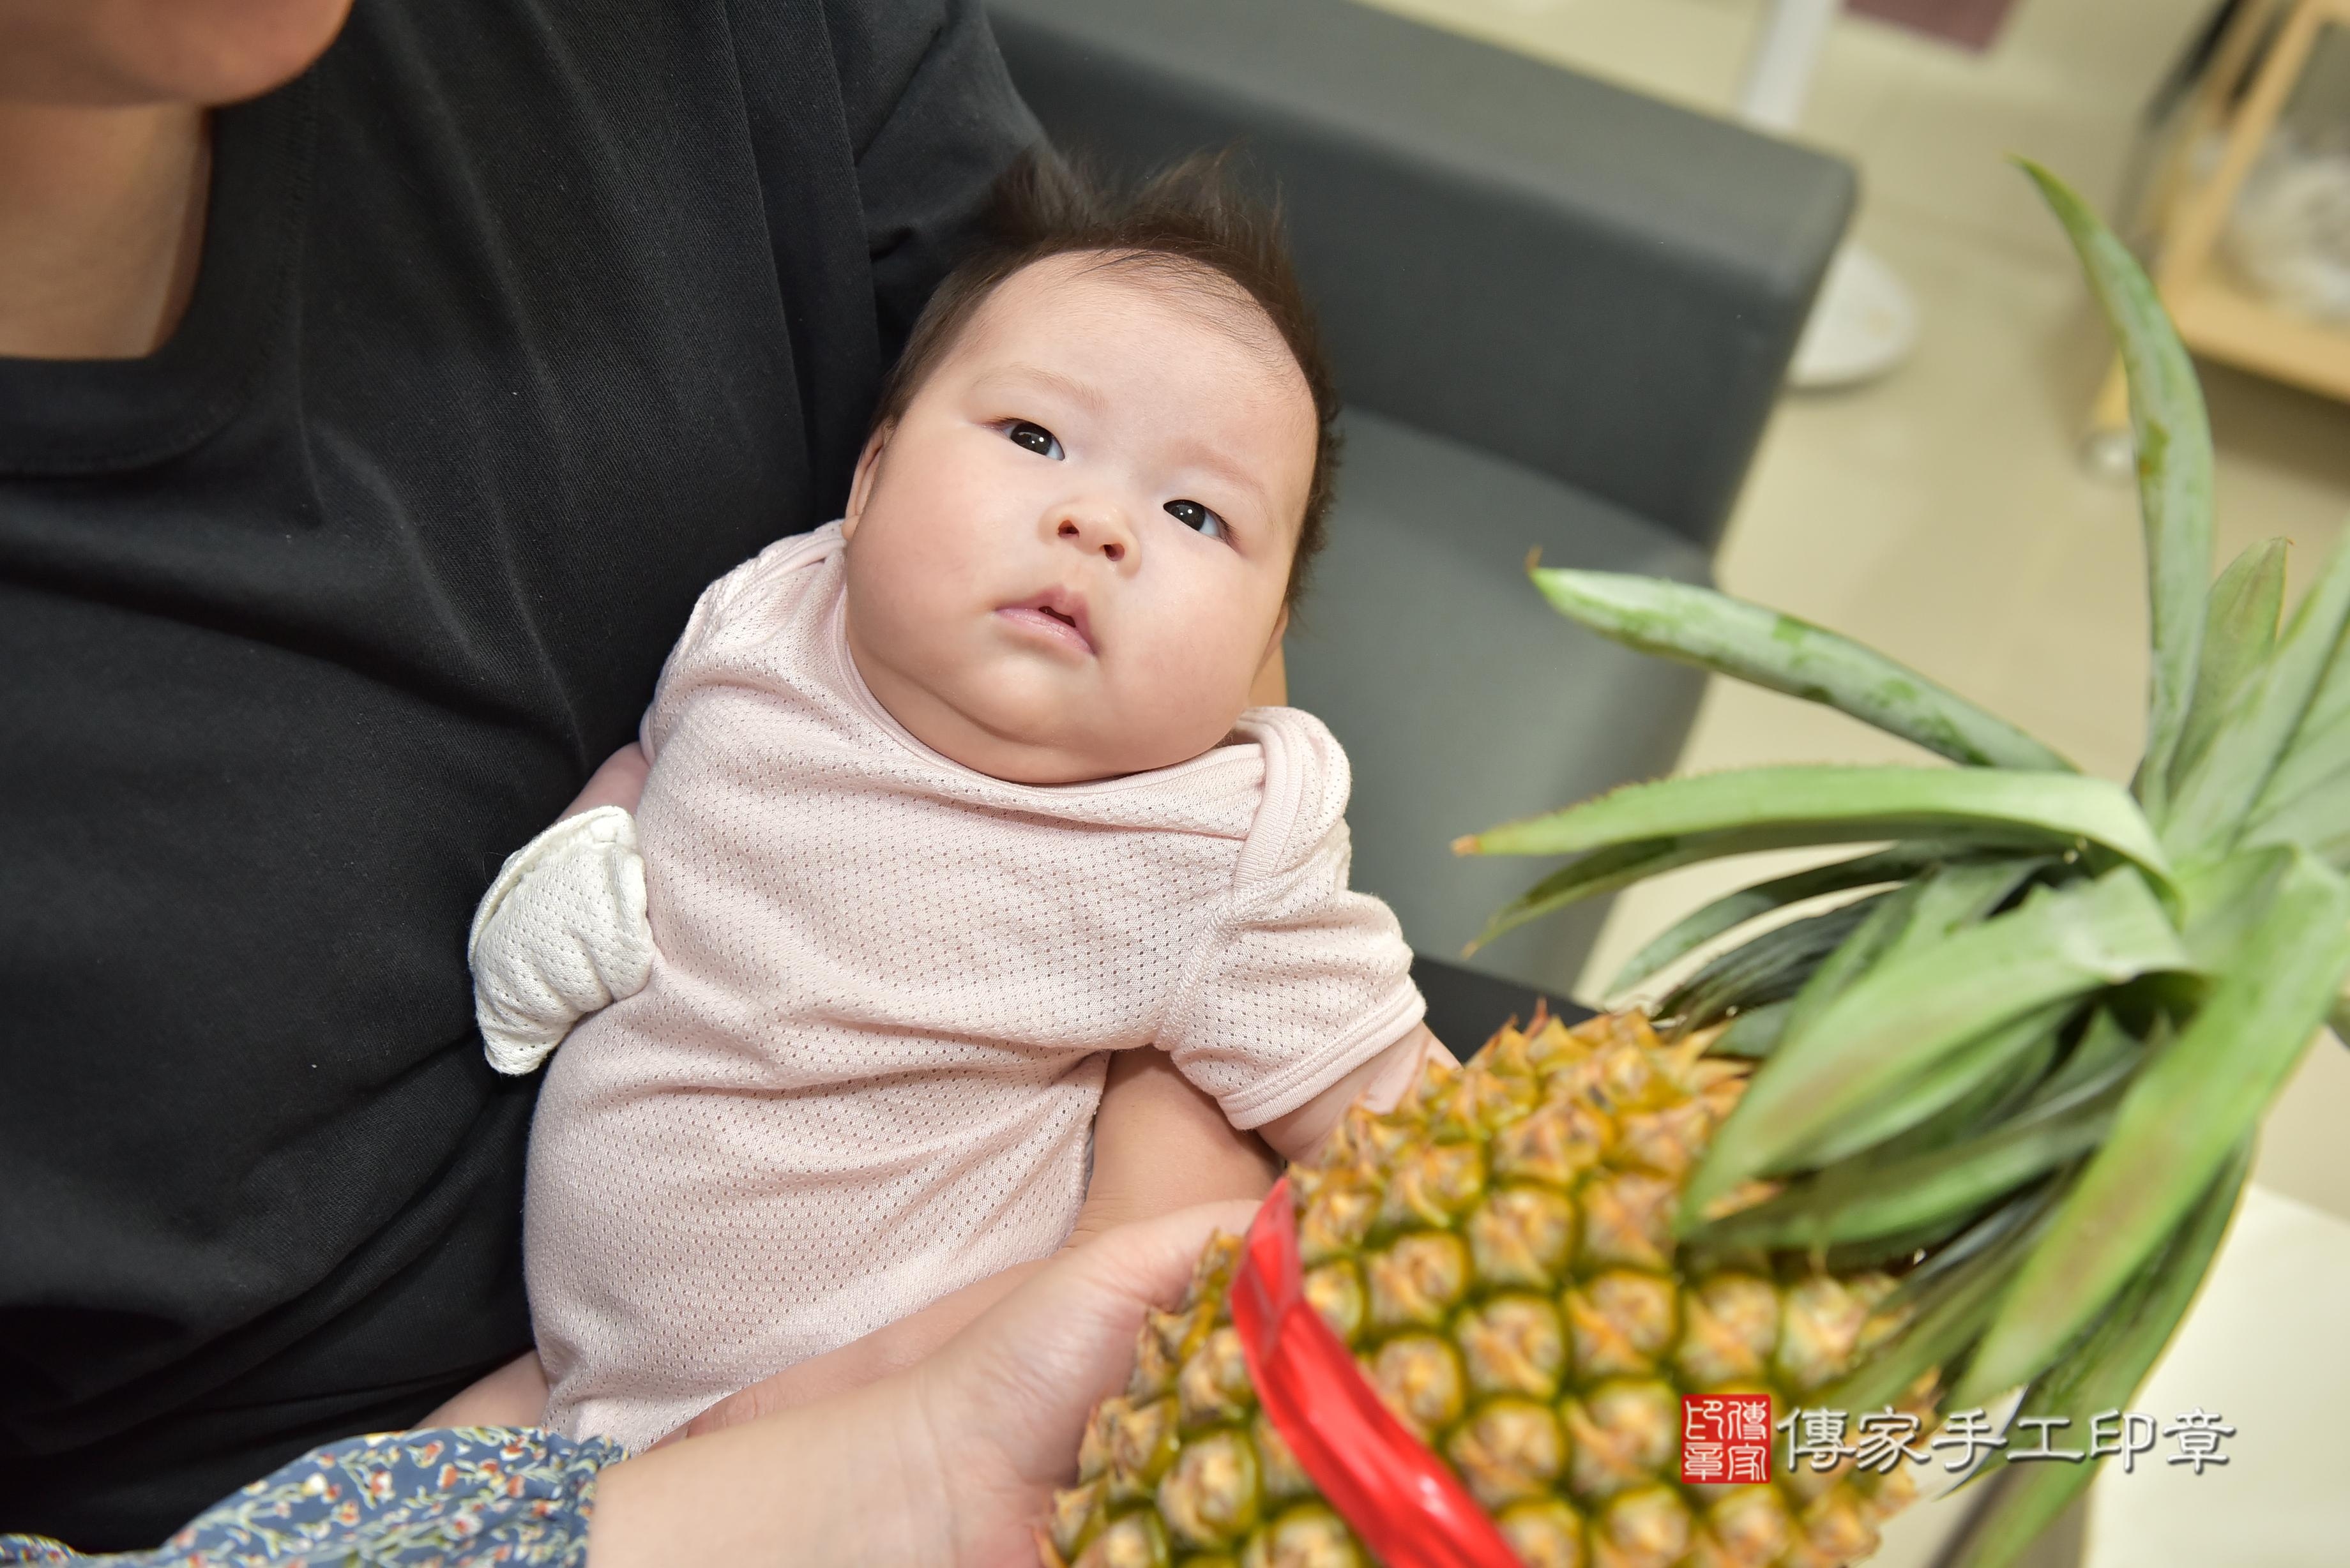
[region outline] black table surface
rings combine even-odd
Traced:
[[[1538,1002],[1546,1002],[1549,1012],[1571,1023],[1591,1016],[1593,1011],[1560,995],[1534,989],[1417,952],[1410,971],[1428,1004],[1426,1025],[1457,1057],[1466,1060],[1513,1016],[1522,1025],[1533,1016]]]

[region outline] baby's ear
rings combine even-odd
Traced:
[[[894,427],[885,423],[877,427],[868,438],[857,464],[843,519],[843,538],[852,536],[875,488],[879,459]]]

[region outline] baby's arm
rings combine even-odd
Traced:
[[[543,1423],[549,1388],[539,1355],[535,1349],[485,1376],[449,1399],[416,1424],[421,1428],[453,1427],[535,1427]]]
[[[578,1019],[642,988],[654,954],[633,815],[650,765],[639,746],[632,743],[607,760],[557,822],[507,859],[479,905],[466,947],[474,982],[476,1017],[490,1061],[501,1073],[520,1074],[535,1070]]]
[[[535,1425],[542,1418],[548,1386],[535,1349],[493,1372],[442,1404],[422,1421],[423,1427]],[[632,742],[608,759],[559,815],[559,822],[606,805],[633,813],[639,802],[650,764],[639,744]]]
[[[1186,1081],[1159,1050],[1132,1049],[1113,1053],[1096,1123],[1094,1169],[1084,1204],[1064,1251],[1120,1224],[1222,1199],[1261,1199],[1276,1174],[1276,1162],[1255,1136],[1232,1128],[1215,1101]],[[803,1362],[723,1401],[688,1425],[686,1435],[698,1435],[862,1386],[925,1357],[1045,1263],[1040,1261],[1003,1270],[832,1353]]]
[[[611,805],[634,814],[640,800],[650,765],[640,744],[632,742],[603,763],[570,805],[560,815],[558,821],[601,806]]]
[[[1185,1079],[1162,1050],[1137,1049],[1113,1053],[1095,1131],[1092,1179],[1070,1240],[1073,1246],[1119,1224],[1153,1218],[1211,1201],[1263,1199],[1280,1172],[1280,1161],[1255,1134],[1232,1128],[1216,1101]]]
[[[1377,1111],[1391,1108],[1412,1085],[1426,1061],[1432,1057],[1457,1064],[1457,1058],[1421,1023],[1299,1108],[1269,1121],[1257,1129],[1265,1141],[1290,1161],[1308,1159],[1347,1110],[1358,1098]]]

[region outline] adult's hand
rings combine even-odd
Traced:
[[[1226,1202],[1118,1229],[1054,1261],[924,1363],[849,1394],[661,1448],[608,1469],[598,1482],[589,1568],[654,1568],[683,1561],[715,1568],[921,1565],[925,1568],[1027,1568],[1035,1563],[1032,1526],[1041,1519],[1053,1486],[1070,1480],[1083,1425],[1094,1403],[1124,1384],[1145,1307],[1172,1303],[1213,1231],[1243,1231],[1253,1212],[1246,1202]]]

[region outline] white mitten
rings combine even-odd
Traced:
[[[639,991],[648,980],[653,950],[647,911],[645,876],[630,813],[617,806],[603,806],[560,821],[508,857],[477,909],[468,942],[478,1021],[491,1064],[503,1074],[520,1075],[536,1068],[580,1018]]]

